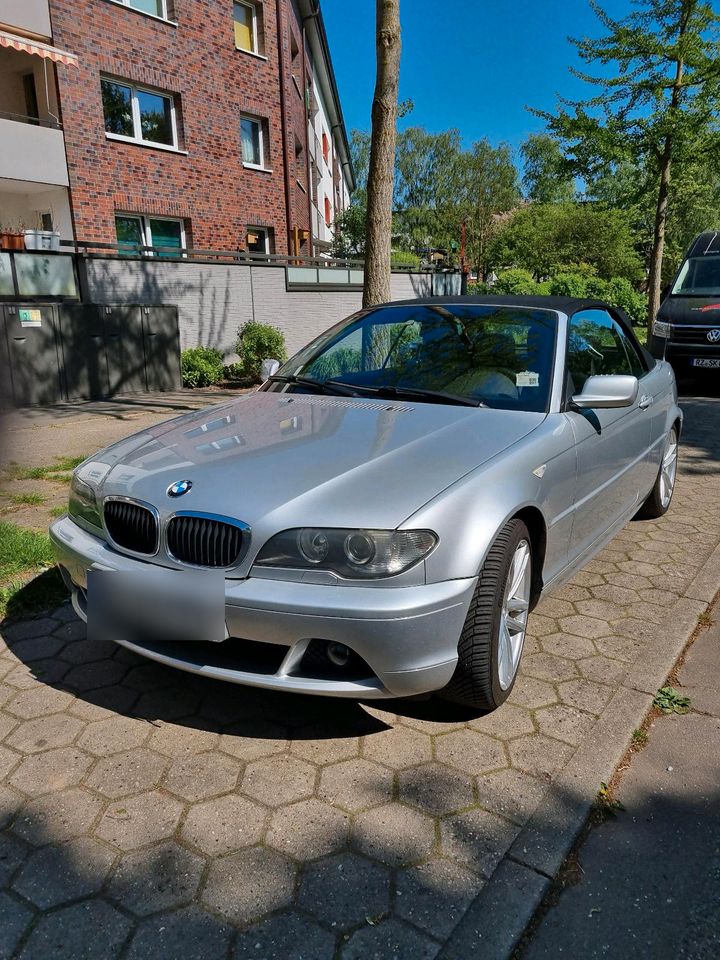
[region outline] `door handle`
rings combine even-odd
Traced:
[[[647,395],[643,395],[640,399],[639,404],[638,403],[640,409],[645,409],[649,407],[653,404],[654,400],[652,396]]]

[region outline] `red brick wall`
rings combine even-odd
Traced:
[[[279,49],[275,0],[262,0],[265,60],[234,48],[232,0],[173,0],[177,27],[107,0],[50,0],[54,43],[78,55],[79,70],[59,65],[58,79],[68,162],[76,238],[83,241],[115,242],[114,214],[116,210],[186,218],[195,248],[244,248],[247,224],[273,227],[276,253],[288,253],[288,239],[280,94]],[[105,137],[100,78],[105,73],[175,93],[181,153],[109,140]],[[247,113],[267,119],[266,162],[272,173],[243,168],[240,141],[240,114]],[[300,122],[299,136],[303,136],[302,117],[294,104],[297,94],[289,76],[286,89],[287,141],[295,192],[294,127]],[[285,25],[285,63],[289,73],[291,68],[290,28],[301,34],[291,0],[282,0]],[[306,230],[309,212],[292,198],[291,223]]]

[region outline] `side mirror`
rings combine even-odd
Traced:
[[[605,408],[619,408],[632,406],[636,401],[639,390],[639,382],[637,377],[629,375],[598,375],[588,377],[581,392],[572,397],[572,405],[580,409]]]
[[[275,375],[280,366],[279,360],[271,359],[264,359],[261,365],[261,380],[264,381]]]

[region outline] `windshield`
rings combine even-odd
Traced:
[[[720,256],[704,256],[686,260],[672,289],[672,295],[710,295],[715,296],[720,294]]]
[[[418,391],[417,400],[434,402],[430,392],[458,397],[496,408],[543,412],[547,409],[552,375],[557,315],[543,310],[460,304],[383,306],[355,317],[335,327],[303,349],[278,371],[277,378],[305,377],[319,382],[336,381],[360,393]],[[270,389],[303,389],[303,384],[273,384]]]

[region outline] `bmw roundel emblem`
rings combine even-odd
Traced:
[[[175,482],[169,486],[167,492],[168,496],[175,498],[180,497],[189,492],[193,485],[191,480],[181,480]]]

